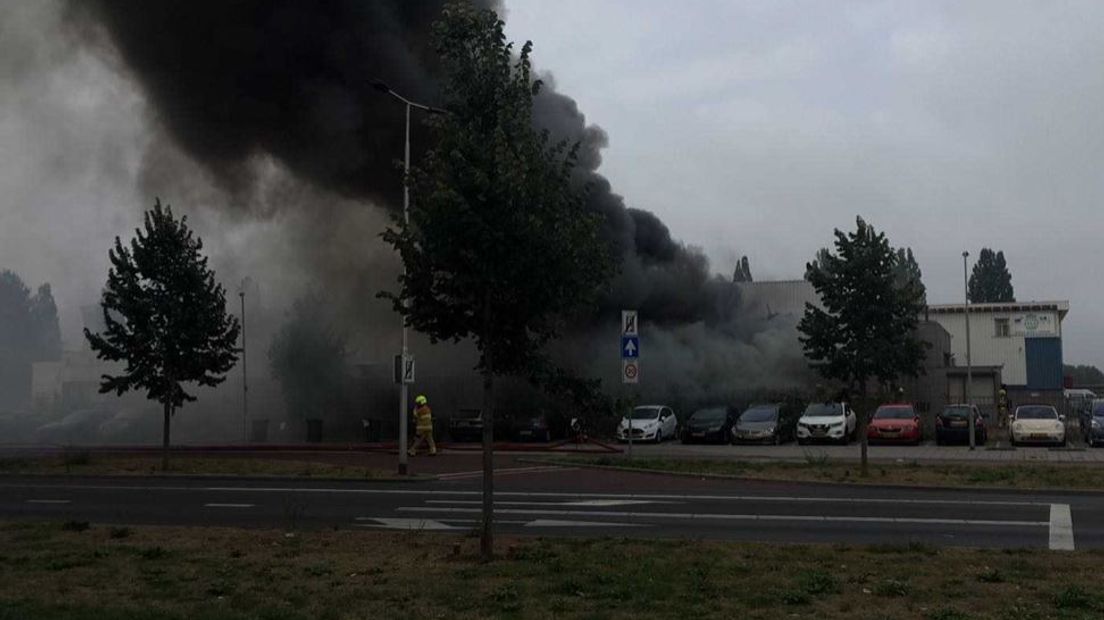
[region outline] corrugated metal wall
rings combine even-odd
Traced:
[[[1027,338],[1025,342],[1025,350],[1027,377],[1027,388],[1032,389],[1044,390],[1051,389],[1061,389],[1063,384],[1062,347],[1060,338]]]

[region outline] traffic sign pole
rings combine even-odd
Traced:
[[[620,340],[620,346],[622,361],[622,369],[621,374],[623,384],[636,385],[639,381],[639,367],[640,345],[638,314],[636,310],[623,310],[621,319]],[[627,418],[628,458],[632,458],[633,431],[634,427],[633,412],[630,408]]]

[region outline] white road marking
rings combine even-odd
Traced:
[[[26,501],[26,503],[33,504],[45,504],[58,505],[67,504],[71,503],[71,500],[63,499],[31,499]]]
[[[660,504],[673,504],[677,502],[669,501],[633,500],[602,499],[589,500],[556,502],[500,501],[493,502],[497,506],[569,506],[592,507],[607,507],[631,505]],[[426,500],[425,504],[470,505],[482,505],[482,500]]]
[[[1071,551],[1075,549],[1071,512],[1069,504],[1051,504],[1050,509],[1049,534],[1049,549],[1054,550],[1060,550]]]
[[[1050,526],[1049,522],[1039,521],[955,519],[945,518],[881,517],[863,517],[816,515],[733,514],[644,512],[523,509],[498,509],[496,514],[520,515],[596,516],[647,519],[724,520],[787,521],[826,522],[845,522],[954,525],[1026,527],[1041,527]],[[398,507],[396,511],[403,512],[449,513],[477,513],[482,510],[478,508],[460,508]]]
[[[597,521],[582,521],[566,520],[538,519],[525,524],[525,527],[647,527],[647,524],[629,523],[617,523]]]
[[[372,518],[376,523],[362,523],[356,524],[362,527],[366,527],[386,529],[419,530],[449,530],[462,529],[435,520],[400,518]]]
[[[887,498],[817,497],[752,495],[625,494],[605,493],[535,492],[496,492],[495,497],[540,498],[589,498],[692,501],[753,501],[864,504],[931,505],[1029,507],[1034,506],[1050,506],[1051,502],[1033,501],[1003,501]],[[163,491],[254,493],[305,493],[418,496],[482,496],[482,491],[345,488],[301,487],[194,487],[172,486],[89,485],[50,485],[52,489]],[[0,484],[0,488],[31,488],[41,491],[42,485]]]
[[[203,507],[210,508],[239,508],[237,509],[251,508],[255,506],[255,504],[247,503],[206,503]]]

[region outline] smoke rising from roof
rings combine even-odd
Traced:
[[[124,2],[95,0],[71,5],[76,15],[91,17],[106,30],[110,43],[153,104],[157,121],[186,153],[198,161],[239,204],[251,203],[260,181],[252,162],[259,154],[274,157],[295,176],[341,196],[394,206],[398,198],[395,159],[403,150],[402,106],[373,89],[371,81],[379,78],[413,100],[432,102],[436,99],[435,61],[427,38],[444,2],[440,0],[339,1],[322,3],[252,0],[238,2],[149,0],[138,10]],[[680,323],[701,318],[708,302],[706,257],[673,241],[666,226],[649,212],[629,208],[597,171],[608,136],[598,127],[589,125],[573,99],[556,91],[550,76],[534,107],[534,122],[557,138],[580,142],[579,181],[589,186],[588,203],[604,216],[606,237],[623,255],[622,271],[604,308],[637,307],[650,321]],[[497,1],[477,0],[476,5],[498,9]]]

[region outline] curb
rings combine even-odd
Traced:
[[[518,458],[518,462],[550,465],[569,466],[581,468],[659,475],[688,478],[795,484],[820,485],[859,489],[914,490],[949,491],[978,491],[988,493],[998,492],[1005,493],[1041,493],[1062,495],[1071,494],[1085,494],[1104,496],[1104,490],[1098,489],[1070,488],[1061,489],[1049,488],[1026,488],[983,486],[946,486],[922,484],[911,485],[905,484],[870,484],[834,481],[785,480],[728,474],[683,472],[679,471],[637,468],[613,465],[603,465],[550,459]]]

